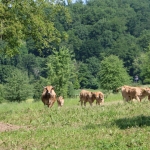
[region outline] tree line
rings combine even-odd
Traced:
[[[146,0],[140,1],[132,0],[89,0],[84,3],[80,0],[73,3],[70,1],[66,2],[61,0],[60,1],[30,0],[0,0],[0,19],[1,23],[0,28],[0,92],[1,101],[5,99],[12,101],[22,101],[29,97],[32,97],[36,100],[40,99],[40,95],[42,91],[43,86],[50,84],[54,85],[57,94],[66,97],[73,95],[76,89],[88,88],[89,89],[98,89],[100,88],[109,91],[113,91],[118,87],[124,84],[131,84],[135,75],[139,75],[141,84],[149,84],[150,82],[149,64],[150,52],[150,28],[149,24],[150,16],[150,1]]]

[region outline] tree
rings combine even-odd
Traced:
[[[8,65],[0,65],[0,83],[4,84],[8,81],[5,80],[9,77],[10,77],[10,75],[13,71],[15,68],[14,66]]]
[[[22,70],[26,71],[28,73],[28,77],[29,77],[34,74],[36,76],[38,76],[38,73],[40,69],[37,69],[41,66],[38,66],[38,61],[37,63],[38,57],[34,57],[36,56],[32,54],[23,54],[25,55],[21,55],[21,58],[18,62],[17,67]]]
[[[146,84],[150,84],[150,64],[149,66],[150,62],[149,64],[150,56],[150,51],[146,52],[147,53],[141,53],[140,57],[138,57],[134,60],[135,74],[135,75],[138,74],[140,79],[142,82],[142,83]],[[150,46],[149,49],[150,50]]]
[[[4,87],[1,83],[0,86],[0,103],[1,103],[5,100],[4,96],[5,98],[4,93]]]
[[[130,82],[130,78],[126,70],[123,65],[123,61],[118,58],[118,57],[114,55],[110,55],[109,57],[103,58],[105,59],[101,61],[101,69],[99,73],[100,80],[100,84],[101,88],[102,88],[109,91],[110,90],[114,90],[112,91],[116,90],[116,88],[125,84],[129,84]]]
[[[65,97],[67,96],[69,81],[71,81],[72,78],[74,78],[74,69],[75,69],[71,54],[67,48],[65,47],[61,47],[57,53],[57,51],[53,51],[53,55],[50,55],[47,60],[47,69],[46,67],[47,73],[47,77],[49,82],[48,83],[53,85],[54,86],[55,86],[56,91],[57,95],[61,95]]]
[[[29,79],[26,72],[22,72],[21,70],[15,69],[14,70],[7,79],[7,83],[5,85],[5,99],[11,101],[15,101],[20,102],[27,99],[27,98],[31,98],[33,95],[33,91],[34,91],[32,86],[29,83]]]
[[[88,69],[95,78],[97,78],[97,75],[100,70],[100,60],[96,57],[90,57],[90,58],[86,60],[86,64],[88,65]]]
[[[81,62],[79,65],[79,73],[78,77],[79,77],[80,88],[88,88],[88,85],[90,85],[89,80],[91,78],[91,74],[89,70],[88,71],[88,67],[87,64]]]
[[[64,12],[64,17],[69,23],[69,14],[67,10],[63,5],[59,4],[59,1],[53,5],[53,2],[49,2],[44,0],[15,0],[11,1],[11,0],[7,1],[3,0],[1,1],[0,2],[0,17],[1,21],[0,28],[0,44],[1,44],[0,48],[1,52],[2,52],[7,55],[12,56],[19,52],[19,47],[24,44],[25,40],[30,39],[34,41],[35,47],[38,50],[42,53],[42,49],[51,47],[53,43],[57,44],[61,42],[61,40],[66,39],[68,35],[64,32],[60,32],[55,28],[54,23],[54,19],[58,12]],[[45,11],[48,10],[50,11]]]
[[[36,101],[41,100],[41,96],[43,91],[43,89],[47,84],[47,80],[45,78],[41,77],[33,83],[34,91],[33,89],[34,92],[33,97],[34,101]]]

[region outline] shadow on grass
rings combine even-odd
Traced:
[[[96,124],[90,123],[84,127],[82,128],[85,130],[92,129],[96,129],[101,127],[101,125],[100,124]]]
[[[140,115],[142,116],[138,116],[131,118],[124,118],[116,120],[115,121],[114,123],[121,129],[125,129],[133,127],[139,127],[146,126],[150,126],[150,116],[146,116]]]

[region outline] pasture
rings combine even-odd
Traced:
[[[126,150],[130,149],[135,150],[150,150],[150,103],[148,100],[144,100],[140,103],[136,102],[124,103],[120,94],[110,94],[105,100],[105,104],[102,106],[96,106],[90,107],[88,103],[86,107],[81,107],[78,98],[74,99],[66,99],[63,107],[59,109],[57,107],[57,103],[50,109],[44,106],[41,101],[35,102],[30,101],[18,103],[6,103],[0,104],[0,122],[9,126],[14,126],[14,131],[13,129],[0,132],[0,150],[67,150]]]

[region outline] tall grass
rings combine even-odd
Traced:
[[[120,95],[109,95],[105,101],[105,105],[101,106],[96,106],[90,107],[88,103],[86,107],[81,107],[78,99],[66,99],[63,107],[59,109],[58,108],[56,103],[51,109],[45,107],[41,101],[37,102],[8,103],[0,104],[0,122],[13,124],[23,127],[18,130],[3,132],[0,133],[0,149],[17,150],[21,149],[26,150],[52,150],[56,149],[61,150],[126,150],[130,149],[137,150],[150,150],[150,141],[149,143],[150,135],[150,105],[149,101],[145,100],[140,103],[136,102],[128,103],[123,103],[120,99]],[[113,96],[119,100],[115,102],[112,102]]]

